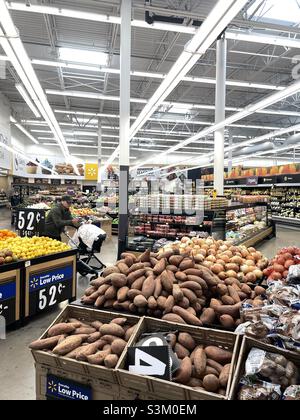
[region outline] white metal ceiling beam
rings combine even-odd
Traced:
[[[234,30],[231,29],[226,31],[226,38],[231,40],[248,42],[255,43],[260,43],[265,45],[267,44],[289,48],[293,48],[300,49],[300,39],[280,36],[268,34],[256,33],[252,31],[248,31]]]

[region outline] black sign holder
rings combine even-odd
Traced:
[[[16,231],[20,237],[25,237],[42,236],[45,231],[45,224],[46,214],[47,210],[36,209],[26,208],[17,208],[15,214],[15,227]]]

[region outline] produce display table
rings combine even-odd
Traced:
[[[26,261],[21,261],[0,266],[0,316],[5,317],[6,326],[15,324],[17,327],[17,322],[22,322],[26,319],[44,311],[66,300],[73,301],[76,297],[77,272],[76,265],[76,249],[49,255]]]
[[[9,326],[16,323],[20,321],[21,317],[21,297],[22,293],[21,284],[21,270],[23,266],[23,263],[17,262],[11,264],[0,266],[0,316],[4,317],[6,326]]]

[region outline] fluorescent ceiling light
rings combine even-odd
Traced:
[[[33,143],[38,144],[40,143],[26,130],[26,129],[11,116],[10,117],[10,121],[31,140]],[[2,143],[1,144],[2,146]]]
[[[193,109],[193,105],[182,107],[179,104],[178,106],[174,105],[168,110],[168,113],[181,114],[186,114]]]
[[[251,16],[253,20],[262,21],[281,23],[285,22],[292,24],[299,24],[299,3],[295,0],[285,0],[284,2],[281,0],[269,0],[266,2],[261,2],[261,0],[257,0],[247,9],[246,13],[249,19]]]
[[[94,99],[99,100],[103,100],[118,101],[121,99],[117,96],[103,95],[103,94],[92,92],[77,91],[65,90],[60,90],[46,89],[46,93],[49,95],[54,95],[70,97],[76,97]],[[131,98],[129,102],[135,103],[139,103],[143,104],[148,103],[146,99],[135,98]]]
[[[267,34],[255,33],[252,31],[247,32],[243,31],[235,30],[226,30],[226,38],[237,41],[241,41],[266,44],[285,47],[290,48],[295,48],[300,49],[300,39],[295,39],[288,37],[268,35]]]
[[[107,65],[108,57],[107,53],[101,52],[88,50],[69,48],[63,47],[59,47],[59,56],[61,60],[74,62],[78,62],[99,65]]]
[[[23,98],[24,100],[35,116],[36,118],[40,118],[41,116],[36,107],[33,103],[26,91],[24,87],[20,84],[16,84],[15,86],[18,91]]]

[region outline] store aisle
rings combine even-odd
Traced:
[[[267,258],[271,259],[276,255],[277,251],[285,247],[292,246],[300,246],[300,242],[299,233],[295,230],[283,228],[277,228],[277,233],[276,238],[272,238],[271,240],[267,240],[258,245],[257,249],[263,253]]]

